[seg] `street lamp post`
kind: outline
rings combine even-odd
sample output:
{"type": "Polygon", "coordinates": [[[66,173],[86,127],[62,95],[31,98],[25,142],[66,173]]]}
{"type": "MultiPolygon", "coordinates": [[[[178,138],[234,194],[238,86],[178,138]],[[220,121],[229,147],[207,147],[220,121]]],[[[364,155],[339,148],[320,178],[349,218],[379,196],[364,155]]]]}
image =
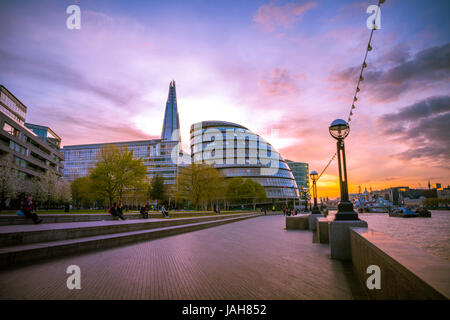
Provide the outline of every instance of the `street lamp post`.
{"type": "Polygon", "coordinates": [[[317,171],[311,171],[310,174],[313,184],[313,189],[314,205],[312,209],[312,214],[319,214],[321,213],[317,205],[317,187],[316,183],[318,179],[318,175],[317,171]]]}
{"type": "Polygon", "coordinates": [[[307,191],[308,193],[308,188],[304,187],[303,188],[303,192],[305,207],[305,212],[309,211],[308,210],[308,196],[307,191]]]}
{"type": "Polygon", "coordinates": [[[353,207],[353,203],[349,201],[348,192],[347,174],[346,167],[345,149],[344,144],[344,139],[348,136],[350,129],[349,124],[345,120],[341,119],[336,119],[330,124],[329,131],[331,136],[337,140],[337,150],[339,173],[339,180],[341,199],[338,205],[338,211],[335,217],[335,220],[358,220],[358,214],[354,211],[353,207]]]}

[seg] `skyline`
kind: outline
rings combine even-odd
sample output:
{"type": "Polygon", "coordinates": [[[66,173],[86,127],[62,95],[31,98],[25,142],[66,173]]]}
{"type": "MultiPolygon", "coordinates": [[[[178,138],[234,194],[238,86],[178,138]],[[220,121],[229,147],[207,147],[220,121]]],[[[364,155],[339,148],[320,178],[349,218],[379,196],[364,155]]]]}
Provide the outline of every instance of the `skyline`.
{"type": "MultiPolygon", "coordinates": [[[[84,144],[157,138],[161,133],[168,83],[176,80],[183,148],[188,151],[190,125],[199,121],[222,120],[240,124],[265,137],[287,159],[309,163],[310,170],[322,171],[335,150],[335,142],[328,133],[328,125],[336,118],[345,118],[349,109],[370,31],[366,26],[366,7],[373,2],[289,1],[208,2],[198,1],[139,2],[77,1],[82,13],[81,30],[67,30],[65,23],[68,16],[64,10],[74,1],[43,1],[38,5],[30,1],[0,3],[0,26],[3,31],[0,53],[0,82],[18,97],[28,108],[27,121],[48,126],[61,136],[63,145],[84,144]],[[270,139],[270,131],[278,130],[280,138],[270,139]]],[[[450,183],[450,135],[448,128],[450,121],[449,71],[450,63],[449,23],[445,15],[450,5],[444,1],[435,1],[430,5],[417,1],[404,2],[389,0],[382,6],[381,29],[374,32],[373,49],[368,56],[368,63],[346,144],[349,192],[353,193],[361,185],[376,189],[400,185],[425,187],[428,180],[446,185],[450,183]],[[410,19],[424,22],[409,26],[410,19]]],[[[338,194],[337,165],[334,161],[318,183],[318,195],[334,197],[338,194]]]]}

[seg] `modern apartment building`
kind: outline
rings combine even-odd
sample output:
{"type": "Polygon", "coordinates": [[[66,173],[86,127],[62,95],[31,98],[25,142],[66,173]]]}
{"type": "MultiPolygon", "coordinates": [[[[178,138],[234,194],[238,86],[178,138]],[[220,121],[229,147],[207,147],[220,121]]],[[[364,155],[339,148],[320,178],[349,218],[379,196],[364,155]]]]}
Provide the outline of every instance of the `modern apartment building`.
{"type": "MultiPolygon", "coordinates": [[[[57,176],[62,176],[64,158],[61,152],[55,146],[53,141],[44,139],[26,126],[25,122],[26,118],[27,107],[16,97],[8,90],[0,84],[0,160],[2,160],[2,165],[6,164],[12,168],[19,178],[27,178],[38,177],[50,171],[54,172],[57,176]]],[[[61,140],[50,128],[37,125],[33,125],[37,127],[47,128],[48,132],[52,132],[55,137],[61,142],[61,140]]]]}

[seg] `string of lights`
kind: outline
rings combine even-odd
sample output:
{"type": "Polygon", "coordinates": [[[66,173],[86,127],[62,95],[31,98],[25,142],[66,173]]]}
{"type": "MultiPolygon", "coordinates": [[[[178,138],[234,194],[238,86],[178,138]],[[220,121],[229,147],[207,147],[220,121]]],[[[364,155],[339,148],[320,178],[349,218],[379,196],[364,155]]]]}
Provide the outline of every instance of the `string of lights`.
{"type": "MultiPolygon", "coordinates": [[[[373,48],[371,44],[374,32],[377,28],[376,21],[377,21],[380,10],[378,9],[373,20],[372,28],[370,34],[364,57],[356,87],[347,122],[351,122],[356,107],[355,105],[358,99],[357,94],[361,91],[360,86],[361,82],[364,81],[363,72],[366,67],[367,69],[367,62],[366,62],[368,54],[373,48]]],[[[319,180],[323,173],[327,170],[331,163],[335,159],[336,155],[336,151],[331,158],[328,163],[322,171],[317,180],[319,180]]],[[[378,8],[386,1],[384,0],[379,0],[378,4],[378,8]]]]}

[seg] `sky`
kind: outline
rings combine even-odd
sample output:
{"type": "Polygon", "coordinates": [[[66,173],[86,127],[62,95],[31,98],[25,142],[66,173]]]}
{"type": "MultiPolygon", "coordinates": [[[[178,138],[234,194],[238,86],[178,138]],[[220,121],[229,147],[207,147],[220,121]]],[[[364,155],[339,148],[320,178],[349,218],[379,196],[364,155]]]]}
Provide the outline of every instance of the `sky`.
{"type": "MultiPolygon", "coordinates": [[[[336,144],[327,129],[335,118],[347,119],[370,33],[365,23],[369,16],[365,9],[377,1],[268,1],[194,0],[172,1],[74,0],[36,1],[0,1],[0,82],[28,107],[27,122],[50,126],[61,138],[64,145],[151,139],[160,136],[170,80],[175,79],[183,145],[189,151],[189,129],[192,123],[208,120],[220,120],[238,123],[261,135],[277,149],[285,159],[309,163],[310,170],[322,171],[335,151],[336,144]],[[67,29],[67,7],[74,4],[81,8],[81,29],[67,29]]],[[[450,21],[450,1],[387,0],[381,7],[381,29],[374,31],[372,45],[351,124],[351,131],[345,141],[350,194],[357,191],[359,187],[377,189],[404,185],[424,189],[428,182],[450,184],[450,21]]],[[[333,161],[318,182],[318,196],[338,196],[337,162],[333,161]]]]}

